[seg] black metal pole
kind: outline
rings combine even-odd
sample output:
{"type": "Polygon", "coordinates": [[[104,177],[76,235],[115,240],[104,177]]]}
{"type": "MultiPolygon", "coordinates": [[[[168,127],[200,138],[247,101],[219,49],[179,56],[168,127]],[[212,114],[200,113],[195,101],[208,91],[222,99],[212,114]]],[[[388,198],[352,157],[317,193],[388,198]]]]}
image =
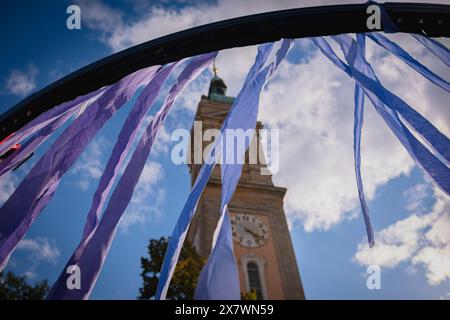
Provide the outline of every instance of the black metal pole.
{"type": "MultiPolygon", "coordinates": [[[[91,92],[103,86],[111,84],[131,73],[145,67],[172,62],[183,58],[217,50],[258,44],[278,40],[282,38],[298,38],[352,33],[369,32],[366,25],[367,13],[366,13],[367,4],[313,7],[278,11],[241,17],[200,26],[155,39],[111,55],[62,78],[18,103],[0,116],[0,141],[42,113],[63,102],[72,100],[78,96],[91,92]]],[[[428,36],[450,36],[450,5],[442,5],[411,3],[385,3],[379,5],[383,7],[400,32],[421,34],[425,31],[428,36]]]]}

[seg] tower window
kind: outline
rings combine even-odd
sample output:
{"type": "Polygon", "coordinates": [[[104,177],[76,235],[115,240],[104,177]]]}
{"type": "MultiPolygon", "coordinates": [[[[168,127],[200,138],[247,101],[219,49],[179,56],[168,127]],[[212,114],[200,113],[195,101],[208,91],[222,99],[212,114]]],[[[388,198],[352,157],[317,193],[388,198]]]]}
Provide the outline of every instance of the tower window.
{"type": "Polygon", "coordinates": [[[247,269],[249,282],[250,290],[254,290],[256,293],[258,301],[263,299],[261,282],[258,265],[254,262],[249,262],[247,265],[247,269]]]}

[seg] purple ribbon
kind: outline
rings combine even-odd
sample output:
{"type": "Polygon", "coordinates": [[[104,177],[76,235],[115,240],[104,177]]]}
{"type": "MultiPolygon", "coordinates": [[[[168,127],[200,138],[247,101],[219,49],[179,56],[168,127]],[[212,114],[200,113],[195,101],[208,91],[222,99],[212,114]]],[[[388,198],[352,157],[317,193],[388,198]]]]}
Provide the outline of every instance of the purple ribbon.
{"type": "Polygon", "coordinates": [[[66,280],[69,275],[65,273],[66,267],[63,271],[49,293],[47,299],[88,299],[94,286],[110,247],[119,222],[130,201],[149,154],[158,131],[166,118],[176,98],[190,81],[196,77],[202,70],[212,63],[217,53],[214,52],[192,58],[170,90],[161,108],[152,120],[141,138],[131,158],[118,182],[100,221],[95,227],[88,237],[82,240],[72,256],[66,266],[77,265],[81,271],[81,289],[67,289],[66,280]]]}
{"type": "Polygon", "coordinates": [[[101,89],[100,94],[97,90],[93,98],[91,94],[83,96],[84,98],[77,107],[71,108],[48,124],[37,132],[22,145],[21,145],[19,149],[0,162],[0,176],[20,165],[43,143],[61,126],[83,107],[84,105],[93,103],[92,99],[97,99],[106,89],[101,89]]]}
{"type": "Polygon", "coordinates": [[[87,216],[83,237],[84,238],[88,237],[97,224],[100,214],[103,209],[104,203],[114,183],[125,158],[131,146],[138,129],[142,123],[145,116],[155,100],[163,84],[177,63],[173,63],[163,68],[162,68],[143,90],[139,96],[133,108],[129,114],[120,132],[105,169],[102,175],[96,191],[94,195],[92,204],[87,216]]]}
{"type": "Polygon", "coordinates": [[[67,112],[71,112],[79,107],[79,105],[89,100],[105,91],[105,86],[95,91],[82,96],[80,96],[71,101],[63,103],[59,105],[40,115],[28,123],[0,144],[0,154],[4,154],[6,152],[14,145],[21,142],[29,137],[38,131],[49,125],[55,121],[59,118],[64,116],[67,112]]]}
{"type": "Polygon", "coordinates": [[[52,198],[61,178],[73,164],[98,131],[132,96],[139,86],[146,83],[152,78],[159,67],[150,67],[136,72],[124,78],[106,90],[100,98],[96,101],[71,124],[58,138],[50,148],[32,169],[11,196],[0,209],[0,271],[4,268],[12,252],[28,230],[36,218],[52,198]]]}

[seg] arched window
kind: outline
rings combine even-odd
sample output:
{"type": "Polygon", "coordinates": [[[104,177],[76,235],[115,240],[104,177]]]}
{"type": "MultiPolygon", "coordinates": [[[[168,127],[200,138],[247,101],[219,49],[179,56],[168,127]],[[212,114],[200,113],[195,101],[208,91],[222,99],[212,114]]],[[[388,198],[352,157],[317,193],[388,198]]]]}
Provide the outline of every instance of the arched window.
{"type": "Polygon", "coordinates": [[[249,283],[250,290],[255,290],[257,297],[258,300],[262,300],[263,298],[261,281],[258,266],[255,262],[252,261],[247,263],[247,268],[249,283]]]}

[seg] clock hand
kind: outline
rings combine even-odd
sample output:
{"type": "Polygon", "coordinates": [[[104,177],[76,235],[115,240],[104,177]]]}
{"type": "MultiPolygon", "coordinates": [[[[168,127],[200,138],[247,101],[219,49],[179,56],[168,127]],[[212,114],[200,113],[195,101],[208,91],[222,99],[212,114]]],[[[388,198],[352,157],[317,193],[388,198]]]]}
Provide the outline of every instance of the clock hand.
{"type": "Polygon", "coordinates": [[[246,227],[244,227],[244,230],[256,237],[256,238],[261,239],[260,235],[256,234],[255,232],[251,230],[246,227]]]}

